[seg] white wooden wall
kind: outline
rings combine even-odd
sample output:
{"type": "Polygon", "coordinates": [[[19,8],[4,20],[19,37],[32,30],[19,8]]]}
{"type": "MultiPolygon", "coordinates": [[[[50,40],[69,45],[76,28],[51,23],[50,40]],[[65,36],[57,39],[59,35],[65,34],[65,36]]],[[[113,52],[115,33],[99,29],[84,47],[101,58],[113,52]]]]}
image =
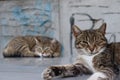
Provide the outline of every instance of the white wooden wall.
{"type": "MultiPolygon", "coordinates": [[[[77,15],[73,16],[75,17],[75,24],[79,26],[82,29],[87,29],[91,28],[92,24],[92,23],[87,16],[83,15],[79,15],[82,13],[86,13],[93,17],[95,19],[103,18],[104,20],[107,24],[107,33],[111,33],[106,35],[106,36],[109,40],[109,36],[110,38],[111,34],[115,34],[118,42],[119,40],[120,42],[120,36],[119,38],[120,32],[120,0],[3,0],[5,1],[0,1],[0,51],[2,54],[2,51],[5,46],[10,39],[15,36],[22,35],[44,35],[52,37],[58,39],[62,44],[64,48],[63,50],[65,56],[69,56],[70,54],[70,24],[69,20],[71,16],[73,13],[77,15]]],[[[93,27],[96,28],[100,26],[100,25],[93,27]]],[[[74,42],[73,44],[73,51],[74,49],[74,42]]]]}
{"type": "MultiPolygon", "coordinates": [[[[88,16],[82,15],[79,14],[85,13],[89,14],[91,16],[95,19],[99,19],[100,18],[104,19],[104,20],[107,24],[107,33],[106,37],[109,39],[112,34],[115,34],[117,39],[116,40],[116,41],[120,41],[120,0],[60,0],[60,26],[62,27],[61,30],[61,35],[63,40],[63,44],[65,48],[65,53],[68,54],[66,53],[70,54],[70,50],[69,45],[70,47],[70,41],[69,43],[70,39],[69,37],[70,33],[70,25],[69,20],[72,14],[74,13],[75,15],[74,14],[75,20],[75,24],[81,28],[79,29],[87,29],[91,28],[92,24],[91,20],[89,20],[88,16]]],[[[99,22],[99,26],[98,24],[93,28],[97,28],[101,25],[99,22]]],[[[74,47],[74,42],[73,45],[73,51],[75,54],[74,47]]],[[[111,43],[113,40],[112,38],[111,43]]]]}

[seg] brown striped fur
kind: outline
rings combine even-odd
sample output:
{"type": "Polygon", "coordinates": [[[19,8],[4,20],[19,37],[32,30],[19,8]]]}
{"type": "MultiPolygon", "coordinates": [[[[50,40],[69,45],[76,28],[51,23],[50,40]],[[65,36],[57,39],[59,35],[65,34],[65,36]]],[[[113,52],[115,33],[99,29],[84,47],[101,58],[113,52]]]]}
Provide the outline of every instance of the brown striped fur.
{"type": "Polygon", "coordinates": [[[77,26],[73,26],[73,32],[75,39],[75,46],[78,51],[79,56],[75,63],[67,65],[52,66],[48,68],[43,72],[43,76],[44,80],[52,80],[53,77],[60,76],[64,77],[69,76],[76,76],[80,74],[87,74],[92,73],[92,77],[91,75],[87,80],[115,80],[115,78],[118,72],[118,65],[120,65],[120,42],[116,43],[110,43],[109,45],[105,36],[106,28],[106,23],[104,23],[99,29],[89,30],[80,30],[77,26]],[[113,55],[114,52],[114,56],[113,55]],[[114,59],[112,58],[114,57],[114,59]]]}
{"type": "Polygon", "coordinates": [[[42,57],[40,56],[47,57],[56,57],[60,56],[61,50],[61,44],[56,40],[55,39],[43,36],[19,36],[14,38],[7,44],[7,45],[4,50],[3,52],[3,56],[6,57],[42,57]]]}

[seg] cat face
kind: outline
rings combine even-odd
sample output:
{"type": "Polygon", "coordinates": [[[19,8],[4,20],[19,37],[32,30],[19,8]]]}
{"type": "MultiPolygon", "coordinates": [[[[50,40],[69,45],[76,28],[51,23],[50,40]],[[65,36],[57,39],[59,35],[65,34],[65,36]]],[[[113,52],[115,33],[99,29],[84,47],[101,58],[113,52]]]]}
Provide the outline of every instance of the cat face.
{"type": "Polygon", "coordinates": [[[39,54],[40,56],[47,57],[52,57],[53,52],[50,47],[46,46],[47,47],[36,46],[35,51],[35,53],[39,54]]]}
{"type": "Polygon", "coordinates": [[[52,46],[55,42],[57,40],[53,40],[49,41],[48,40],[39,42],[37,40],[35,48],[35,53],[42,57],[53,57],[54,50],[53,52],[52,46]]]}
{"type": "Polygon", "coordinates": [[[79,52],[78,53],[82,52],[81,53],[81,54],[88,55],[92,55],[102,52],[105,48],[107,44],[107,41],[105,37],[106,24],[104,23],[99,29],[93,30],[83,30],[85,31],[80,30],[77,26],[73,26],[73,33],[75,37],[75,47],[76,47],[78,51],[81,51],[79,52]]]}

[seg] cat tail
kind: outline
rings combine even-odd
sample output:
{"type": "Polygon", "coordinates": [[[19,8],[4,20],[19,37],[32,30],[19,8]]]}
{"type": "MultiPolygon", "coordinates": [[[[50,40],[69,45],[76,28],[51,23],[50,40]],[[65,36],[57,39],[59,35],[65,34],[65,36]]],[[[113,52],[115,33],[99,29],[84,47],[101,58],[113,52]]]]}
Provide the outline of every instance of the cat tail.
{"type": "Polygon", "coordinates": [[[18,57],[19,54],[17,53],[15,53],[14,49],[13,51],[11,47],[6,46],[3,51],[3,56],[4,58],[9,57],[18,57]]]}
{"type": "Polygon", "coordinates": [[[7,46],[3,51],[3,57],[9,57],[9,52],[8,54],[7,46]]]}

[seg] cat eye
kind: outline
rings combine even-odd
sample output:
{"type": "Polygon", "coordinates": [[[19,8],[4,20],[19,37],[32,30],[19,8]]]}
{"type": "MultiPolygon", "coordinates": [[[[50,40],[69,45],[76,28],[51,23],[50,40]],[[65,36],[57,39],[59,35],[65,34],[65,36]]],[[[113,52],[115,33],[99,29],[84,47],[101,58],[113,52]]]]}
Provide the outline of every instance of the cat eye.
{"type": "Polygon", "coordinates": [[[41,46],[40,48],[39,46],[38,49],[42,50],[41,46]]]}
{"type": "Polygon", "coordinates": [[[44,49],[47,50],[50,48],[48,47],[46,48],[44,49]]]}
{"type": "Polygon", "coordinates": [[[47,47],[43,50],[47,50],[47,51],[51,49],[48,47],[47,47]]]}
{"type": "Polygon", "coordinates": [[[105,39],[101,38],[101,39],[96,41],[96,43],[100,43],[105,41],[105,39]]]}
{"type": "Polygon", "coordinates": [[[81,41],[81,43],[85,44],[89,44],[88,43],[87,41],[81,41]]]}
{"type": "Polygon", "coordinates": [[[99,43],[101,41],[96,41],[94,42],[99,43]]]}
{"type": "Polygon", "coordinates": [[[42,49],[40,48],[36,49],[39,51],[42,51],[42,49]]]}

